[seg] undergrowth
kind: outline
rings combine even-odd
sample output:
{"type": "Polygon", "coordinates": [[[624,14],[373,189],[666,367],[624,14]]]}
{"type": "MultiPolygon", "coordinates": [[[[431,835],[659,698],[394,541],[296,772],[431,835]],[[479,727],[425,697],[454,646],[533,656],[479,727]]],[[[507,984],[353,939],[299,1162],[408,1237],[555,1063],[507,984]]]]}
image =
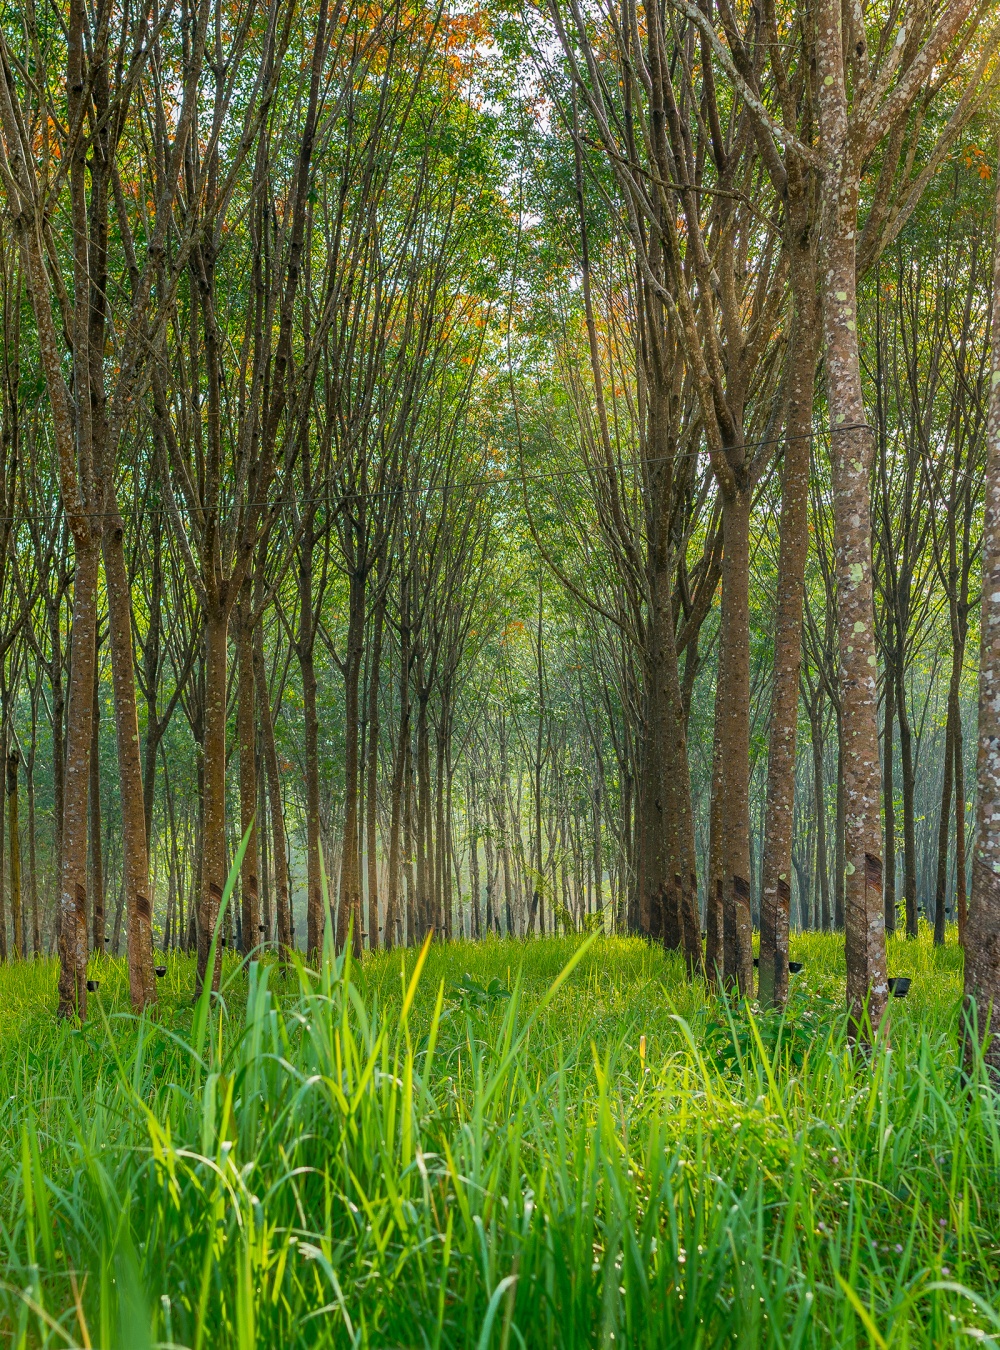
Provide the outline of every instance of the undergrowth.
{"type": "Polygon", "coordinates": [[[59,1025],[53,1017],[55,970],[49,962],[0,967],[0,1239],[3,1246],[0,1340],[16,1346],[179,1347],[448,1346],[952,1346],[1000,1343],[1000,1104],[983,1079],[963,1088],[955,1055],[962,955],[954,944],[935,951],[925,930],[918,941],[890,943],[890,971],[914,977],[909,998],[892,1002],[890,1035],[867,1060],[846,1044],[842,938],[795,935],[792,955],[803,962],[784,1017],[724,1004],[685,982],[680,961],[638,940],[598,937],[433,946],[427,951],[369,955],[360,966],[328,950],[318,972],[226,958],[221,996],[192,1010],[193,962],[170,956],[155,1018],[129,1014],[125,964],[99,957],[90,973],[101,982],[85,1027],[59,1025]]]}

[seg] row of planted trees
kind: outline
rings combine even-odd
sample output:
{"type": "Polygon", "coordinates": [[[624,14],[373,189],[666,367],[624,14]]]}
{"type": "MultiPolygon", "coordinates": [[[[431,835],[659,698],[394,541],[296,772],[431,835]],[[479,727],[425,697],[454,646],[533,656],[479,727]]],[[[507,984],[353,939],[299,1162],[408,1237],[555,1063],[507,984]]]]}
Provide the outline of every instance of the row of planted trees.
{"type": "MultiPolygon", "coordinates": [[[[683,950],[688,967],[752,992],[751,924],[760,916],[760,997],[784,1001],[791,906],[846,931],[849,1007],[879,1020],[886,997],[884,929],[917,923],[921,753],[943,719],[934,894],[923,897],[942,940],[950,895],[966,930],[968,652],[982,559],[990,555],[989,472],[990,161],[971,139],[990,117],[999,30],[990,6],[778,6],[562,7],[491,13],[280,0],[90,6],[71,0],[59,24],[30,4],[0,35],[3,194],[3,732],[10,768],[8,867],[15,951],[42,945],[47,875],[56,877],[61,1011],[85,1014],[87,954],[126,937],[133,1002],[153,1000],[152,936],[197,947],[201,982],[236,839],[247,836],[232,940],[318,948],[326,922],[357,946],[610,920],[683,950]],[[116,742],[112,809],[102,818],[101,713],[109,683],[116,742]],[[51,771],[49,872],[40,858],[35,785],[40,754],[51,771]],[[30,905],[21,896],[16,785],[25,764],[30,905]],[[105,844],[121,886],[107,890],[105,844]]],[[[980,867],[967,920],[982,945],[988,921],[980,867]]]]}
{"type": "MultiPolygon", "coordinates": [[[[560,226],[576,254],[583,313],[553,343],[569,405],[539,413],[540,429],[561,416],[578,435],[594,488],[585,519],[566,519],[578,542],[595,526],[607,546],[588,587],[567,575],[566,584],[624,634],[642,677],[642,744],[637,833],[636,924],[683,945],[692,969],[702,962],[695,907],[696,851],[687,732],[699,632],[719,584],[709,858],[704,881],[708,970],[751,993],[751,588],[754,502],[781,460],[761,894],[760,996],[783,1002],[786,986],[800,684],[817,686],[836,714],[838,747],[837,903],[846,932],[848,1003],[856,1020],[880,1020],[887,995],[884,927],[895,918],[894,879],[885,887],[880,725],[891,750],[897,720],[903,769],[905,881],[908,926],[915,930],[914,757],[907,672],[932,605],[947,596],[954,654],[947,754],[952,774],[943,794],[940,915],[943,920],[950,799],[958,800],[960,866],[965,837],[960,688],[968,622],[977,472],[988,399],[983,389],[981,267],[973,233],[958,231],[967,304],[932,296],[947,256],[928,266],[906,228],[993,88],[997,35],[988,10],[969,6],[846,9],[822,3],[790,7],[622,6],[597,15],[554,3],[527,37],[559,130],[545,150],[575,163],[547,223],[560,226]],[[807,616],[813,671],[801,665],[811,496],[823,491],[822,457],[830,466],[817,562],[823,571],[825,614],[807,616]],[[813,424],[820,368],[826,454],[818,456],[813,424]],[[938,330],[924,329],[930,294],[938,330]]],[[[885,788],[894,822],[893,755],[888,752],[885,788]]]]}

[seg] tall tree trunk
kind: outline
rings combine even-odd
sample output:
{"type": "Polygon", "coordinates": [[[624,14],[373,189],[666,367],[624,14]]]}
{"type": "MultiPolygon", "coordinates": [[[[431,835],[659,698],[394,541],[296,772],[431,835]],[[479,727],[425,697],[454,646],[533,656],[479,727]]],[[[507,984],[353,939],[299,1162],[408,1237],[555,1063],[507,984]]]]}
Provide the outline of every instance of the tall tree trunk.
{"type": "MultiPolygon", "coordinates": [[[[665,816],[662,871],[658,888],[663,898],[664,940],[669,944],[682,946],[689,978],[703,971],[701,931],[697,905],[696,854],[686,727],[674,630],[672,598],[668,578],[671,569],[665,568],[657,579],[655,595],[658,614],[655,625],[656,703],[659,712],[657,754],[660,763],[659,794],[665,816]]],[[[602,866],[599,843],[595,859],[598,869],[602,866]]],[[[596,828],[599,832],[599,806],[596,828]]]]}
{"type": "Polygon", "coordinates": [[[472,936],[477,941],[483,938],[480,887],[478,802],[476,790],[476,779],[474,773],[469,777],[469,870],[472,936]]]}
{"type": "Polygon", "coordinates": [[[721,777],[721,803],[713,818],[721,837],[712,850],[723,886],[723,973],[726,984],[744,998],[753,991],[752,938],[750,903],[749,761],[749,490],[741,484],[723,504],[724,555],[723,564],[720,651],[716,703],[716,735],[721,777]]]}
{"type": "Polygon", "coordinates": [[[959,943],[964,949],[967,919],[966,825],[965,818],[966,813],[963,733],[960,702],[955,727],[955,740],[954,744],[955,762],[954,776],[955,788],[956,877],[956,902],[959,943]]]}
{"type": "Polygon", "coordinates": [[[791,220],[787,236],[791,261],[795,309],[791,337],[775,626],[774,668],[771,695],[765,838],[762,864],[759,993],[761,1004],[784,1006],[787,997],[789,908],[794,822],[794,799],[801,660],[804,574],[808,547],[809,474],[815,370],[821,329],[814,254],[804,202],[791,220]]]}
{"type": "Polygon", "coordinates": [[[241,871],[241,920],[242,946],[244,954],[252,952],[262,941],[259,904],[259,858],[256,814],[257,809],[255,685],[251,604],[251,583],[249,575],[243,584],[236,620],[238,699],[239,772],[241,835],[248,838],[241,871]]]}
{"type": "MultiPolygon", "coordinates": [[[[965,927],[964,1012],[962,1034],[965,1063],[971,1058],[973,1035],[983,1040],[985,1059],[996,1087],[1000,1085],[1000,827],[1000,598],[1000,249],[994,251],[989,399],[986,454],[981,593],[978,750],[977,761],[977,838],[972,870],[972,893],[965,927]]],[[[997,179],[995,228],[1000,235],[1000,174],[997,179]]]]}
{"type": "Polygon", "coordinates": [[[386,599],[386,592],[383,586],[376,605],[368,693],[368,747],[366,809],[366,863],[368,894],[368,910],[367,919],[370,950],[379,950],[379,895],[377,861],[377,783],[380,728],[379,707],[380,667],[386,599]]]}
{"type": "MultiPolygon", "coordinates": [[[[603,873],[604,867],[602,829],[602,803],[603,769],[599,764],[598,773],[598,782],[593,795],[593,853],[594,899],[595,912],[603,917],[603,873]]],[[[701,951],[700,925],[699,924],[698,941],[699,956],[701,951]]]]}
{"type": "Polygon", "coordinates": [[[955,756],[955,717],[958,707],[958,684],[960,673],[953,661],[947,709],[944,765],[938,835],[938,850],[935,889],[934,945],[943,945],[945,940],[946,909],[948,894],[948,864],[949,840],[952,824],[952,797],[955,756]]]}
{"type": "Polygon", "coordinates": [[[905,699],[905,683],[902,668],[903,661],[901,651],[896,666],[896,683],[897,713],[899,722],[903,799],[904,885],[904,896],[906,919],[906,936],[915,940],[918,929],[915,823],[915,773],[911,725],[905,699]]]}
{"type": "Polygon", "coordinates": [[[20,842],[18,800],[18,779],[20,763],[20,754],[12,744],[7,757],[7,796],[8,800],[11,909],[14,954],[17,959],[23,959],[25,955],[25,941],[22,899],[20,842]]]}
{"type": "Polygon", "coordinates": [[[401,940],[402,916],[400,912],[401,868],[401,829],[405,806],[404,799],[405,771],[410,739],[410,700],[409,696],[410,656],[409,573],[401,562],[399,611],[400,619],[399,718],[399,724],[393,762],[393,771],[390,795],[390,818],[386,916],[384,932],[385,945],[388,949],[401,940]]]}
{"type": "MultiPolygon", "coordinates": [[[[61,631],[57,610],[50,628],[51,653],[49,666],[52,695],[51,712],[51,742],[54,828],[54,870],[57,888],[61,886],[63,847],[63,824],[65,809],[65,694],[63,680],[63,665],[61,643],[61,631]]],[[[57,904],[54,919],[57,936],[61,928],[61,906],[57,904]]]]}
{"type": "Polygon", "coordinates": [[[844,931],[845,915],[845,820],[846,814],[844,768],[844,759],[842,747],[843,734],[841,716],[838,708],[836,720],[838,753],[835,816],[834,866],[835,873],[834,906],[834,929],[840,932],[844,931]]]}
{"type": "MultiPolygon", "coordinates": [[[[319,730],[316,700],[317,684],[315,668],[313,606],[313,562],[314,538],[311,524],[300,547],[299,588],[299,631],[296,645],[303,690],[303,716],[306,801],[307,920],[307,952],[311,960],[316,958],[322,946],[325,915],[322,893],[320,847],[319,730]]],[[[328,876],[328,885],[331,892],[333,878],[328,876]]]]}
{"type": "MultiPolygon", "coordinates": [[[[222,605],[212,605],[205,620],[205,721],[204,744],[204,790],[201,891],[198,934],[197,989],[199,994],[208,975],[208,960],[226,879],[225,801],[226,773],[227,657],[228,614],[222,605]]],[[[221,947],[217,947],[211,982],[212,989],[217,990],[221,971],[221,947]]]]}
{"type": "Polygon", "coordinates": [[[541,821],[542,805],[542,750],[546,700],[543,639],[543,599],[542,574],[539,570],[537,616],[535,642],[537,696],[538,702],[533,772],[533,819],[534,825],[532,847],[535,874],[532,883],[529,922],[529,932],[534,933],[537,918],[540,931],[544,933],[543,856],[541,821]]]}
{"type": "Polygon", "coordinates": [[[427,699],[427,693],[422,686],[418,690],[415,814],[416,818],[416,905],[417,941],[422,941],[432,921],[430,910],[431,881],[430,876],[430,858],[433,846],[429,828],[430,816],[430,798],[427,699]]]}
{"type": "Polygon", "coordinates": [[[257,718],[260,729],[267,787],[270,803],[271,839],[278,944],[281,958],[288,961],[293,942],[287,863],[287,856],[279,771],[271,707],[265,669],[262,628],[258,623],[254,636],[254,671],[257,700],[257,718]]]}
{"type": "Polygon", "coordinates": [[[364,647],[364,633],[366,578],[363,572],[355,568],[350,574],[348,633],[344,675],[345,683],[345,805],[337,936],[338,949],[344,947],[352,920],[352,944],[355,957],[361,954],[361,917],[358,798],[359,790],[359,756],[360,710],[359,686],[364,647]]]}
{"type": "Polygon", "coordinates": [[[32,742],[26,765],[28,855],[28,880],[31,909],[32,931],[32,952],[35,957],[40,957],[42,950],[42,942],[38,896],[37,853],[36,840],[36,812],[34,778],[34,771],[36,755],[36,722],[33,710],[32,727],[32,742]]]}
{"type": "Polygon", "coordinates": [[[99,691],[99,658],[94,664],[93,708],[92,717],[92,742],[90,763],[89,814],[89,832],[90,884],[92,924],[92,949],[99,954],[104,951],[104,872],[100,766],[100,714],[99,691]]]}
{"type": "Polygon", "coordinates": [[[103,558],[109,610],[109,626],[123,838],[123,882],[125,891],[130,998],[134,1011],[157,1001],[152,945],[152,900],[149,883],[149,842],[139,736],[135,682],[131,598],[124,551],[122,521],[116,509],[103,536],[103,558]]]}
{"type": "Polygon", "coordinates": [[[436,736],[436,762],[435,823],[436,845],[435,884],[435,925],[442,937],[450,940],[452,933],[451,921],[448,846],[446,834],[445,785],[446,776],[445,765],[446,707],[442,707],[441,717],[436,736]]]}
{"type": "Polygon", "coordinates": [[[59,947],[60,964],[58,1012],[64,1018],[86,1017],[88,803],[92,733],[94,667],[96,658],[97,598],[99,557],[98,542],[92,539],[77,545],[76,554],[66,747],[59,910],[60,914],[59,947]]]}
{"type": "Polygon", "coordinates": [[[274,928],[271,901],[270,870],[270,851],[268,841],[267,818],[267,797],[266,776],[263,763],[263,754],[259,753],[255,769],[257,781],[257,820],[260,860],[261,937],[264,943],[274,942],[274,928]]]}
{"type": "Polygon", "coordinates": [[[848,133],[846,92],[839,7],[826,0],[819,18],[817,43],[818,109],[826,164],[823,197],[823,339],[830,425],[836,570],[845,856],[845,930],[848,1008],[855,1035],[866,1038],[865,1013],[876,1030],[885,1012],[887,993],[883,895],[883,860],[872,566],[870,504],[870,485],[874,439],[864,404],[857,333],[856,250],[859,175],[848,133]]]}
{"type": "MultiPolygon", "coordinates": [[[[155,792],[156,753],[162,733],[158,713],[158,688],[160,669],[160,642],[163,588],[162,543],[159,530],[154,530],[151,568],[148,625],[143,653],[145,677],[146,715],[145,745],[143,765],[143,798],[147,863],[151,845],[152,818],[155,792]]],[[[111,573],[117,573],[119,564],[112,559],[111,573]]],[[[121,562],[121,575],[126,576],[123,556],[121,562]]],[[[109,565],[105,561],[105,575],[109,576],[109,565]]]]}
{"type": "Polygon", "coordinates": [[[488,794],[484,799],[485,816],[484,843],[486,870],[485,921],[487,935],[492,932],[499,936],[500,927],[495,904],[496,882],[498,869],[495,842],[495,834],[490,821],[491,812],[488,794]]]}
{"type": "Polygon", "coordinates": [[[408,737],[405,745],[403,826],[405,898],[406,910],[406,944],[412,946],[416,943],[419,919],[418,914],[418,883],[414,875],[415,842],[414,833],[415,796],[412,748],[408,737]]]}
{"type": "Polygon", "coordinates": [[[825,933],[830,930],[831,920],[827,837],[826,833],[827,825],[825,795],[823,716],[822,700],[818,700],[815,717],[810,709],[812,743],[814,796],[817,828],[816,839],[816,866],[820,895],[820,925],[825,933]]]}
{"type": "Polygon", "coordinates": [[[894,766],[895,683],[890,665],[885,682],[885,706],[883,740],[883,806],[885,846],[884,907],[886,933],[890,934],[896,931],[896,864],[894,766]]]}
{"type": "MultiPolygon", "coordinates": [[[[6,962],[9,956],[8,939],[6,878],[5,873],[6,835],[3,827],[4,802],[6,791],[6,774],[0,776],[0,962],[6,962]]],[[[4,712],[0,722],[2,726],[2,738],[0,738],[0,759],[6,760],[6,747],[9,743],[9,720],[8,701],[6,696],[0,700],[4,708],[4,712]]]]}
{"type": "MultiPolygon", "coordinates": [[[[716,670],[715,715],[716,731],[713,736],[713,754],[709,817],[709,860],[706,881],[706,944],[705,951],[706,973],[710,987],[724,987],[727,964],[726,949],[727,938],[724,895],[724,861],[721,850],[724,803],[724,761],[722,739],[719,730],[721,723],[719,707],[725,696],[723,686],[727,677],[728,659],[724,649],[726,632],[720,627],[716,670]]],[[[733,932],[731,924],[728,935],[729,945],[729,967],[733,964],[733,932]]]]}

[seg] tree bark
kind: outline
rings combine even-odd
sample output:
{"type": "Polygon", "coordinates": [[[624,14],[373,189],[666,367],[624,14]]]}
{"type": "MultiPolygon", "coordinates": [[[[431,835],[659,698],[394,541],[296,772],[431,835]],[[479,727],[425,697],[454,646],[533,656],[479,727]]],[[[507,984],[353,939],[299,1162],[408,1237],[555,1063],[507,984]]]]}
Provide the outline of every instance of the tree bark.
{"type": "Polygon", "coordinates": [[[430,857],[432,850],[432,842],[429,829],[430,811],[429,802],[430,798],[427,702],[426,692],[422,687],[418,689],[415,804],[416,884],[415,916],[417,927],[416,940],[421,942],[431,922],[430,909],[430,857]]]}
{"type": "MultiPolygon", "coordinates": [[[[300,547],[299,584],[299,629],[296,647],[303,690],[303,720],[306,802],[307,922],[307,954],[314,961],[321,950],[326,915],[322,895],[320,850],[319,731],[316,697],[317,683],[315,668],[315,637],[313,613],[313,555],[315,543],[311,521],[300,547]]],[[[331,890],[333,878],[327,877],[331,890]]]]}
{"type": "Polygon", "coordinates": [[[89,809],[89,844],[91,911],[92,921],[92,949],[99,954],[104,950],[104,873],[102,816],[100,786],[100,714],[99,691],[99,655],[94,664],[93,706],[92,719],[92,741],[90,763],[89,809]]]}
{"type": "Polygon", "coordinates": [[[404,850],[403,867],[405,885],[406,945],[415,945],[419,920],[418,911],[417,883],[414,873],[415,841],[414,836],[415,793],[414,784],[412,748],[408,737],[404,745],[405,764],[404,769],[403,837],[404,850]]]}
{"type": "Polygon", "coordinates": [[[86,1017],[88,803],[92,733],[94,663],[96,658],[97,599],[99,555],[97,540],[90,539],[77,546],[76,553],[67,728],[59,908],[60,917],[59,948],[60,963],[58,1012],[62,1018],[86,1017]]]}
{"type": "Polygon", "coordinates": [[[896,893],[895,889],[896,869],[894,766],[895,681],[890,667],[885,682],[885,706],[883,740],[883,807],[885,842],[884,913],[887,934],[894,933],[896,928],[896,893]]]}
{"type": "Polygon", "coordinates": [[[18,781],[20,757],[16,747],[12,746],[7,755],[7,788],[9,831],[9,859],[13,947],[15,958],[24,959],[25,947],[21,879],[21,863],[18,800],[18,781]]]}
{"type": "Polygon", "coordinates": [[[254,671],[257,700],[257,715],[261,733],[263,756],[270,805],[271,839],[278,946],[282,960],[288,961],[293,943],[287,864],[287,857],[279,769],[270,700],[265,669],[262,631],[259,624],[254,635],[254,671]]]}
{"type": "MultiPolygon", "coordinates": [[[[131,597],[124,555],[122,521],[116,509],[102,538],[105,577],[109,611],[109,625],[123,836],[123,879],[125,891],[130,998],[134,1011],[157,1002],[156,983],[153,968],[152,929],[152,900],[149,883],[149,838],[139,737],[133,646],[131,597]]],[[[103,896],[93,904],[103,904],[103,896]]]]}
{"type": "Polygon", "coordinates": [[[42,949],[42,942],[38,896],[35,789],[34,784],[34,771],[37,745],[35,712],[33,707],[32,722],[32,742],[26,765],[28,854],[28,880],[31,908],[32,930],[32,952],[35,957],[40,957],[42,949]]]}
{"type": "Polygon", "coordinates": [[[916,884],[915,793],[915,774],[912,731],[905,699],[905,683],[902,671],[903,657],[900,651],[895,669],[896,677],[896,702],[899,724],[902,777],[904,868],[904,896],[907,938],[916,939],[918,931],[918,916],[916,884]]]}
{"type": "MultiPolygon", "coordinates": [[[[390,828],[387,884],[388,888],[384,932],[385,947],[390,949],[401,940],[402,934],[397,932],[397,925],[401,928],[400,901],[401,862],[400,854],[402,819],[404,812],[405,773],[410,737],[409,669],[410,649],[409,640],[408,585],[405,576],[401,586],[400,609],[400,631],[399,724],[393,764],[390,807],[390,828]]],[[[413,940],[408,916],[407,940],[413,940]]]]}
{"type": "Polygon", "coordinates": [[[367,901],[367,918],[369,950],[379,949],[379,895],[377,857],[377,791],[380,724],[379,709],[380,670],[386,594],[383,586],[376,604],[368,694],[368,742],[365,839],[366,843],[367,901]]]}
{"type": "MultiPolygon", "coordinates": [[[[1000,1009],[1000,248],[994,254],[990,372],[982,549],[978,744],[977,763],[977,839],[972,871],[972,890],[966,926],[964,983],[963,1058],[969,1064],[974,1036],[983,1043],[984,1057],[996,1087],[1000,1085],[1000,1029],[997,1014],[1000,1009]]],[[[996,198],[996,229],[1000,233],[1000,178],[998,174],[996,198]]]]}
{"type": "MultiPolygon", "coordinates": [[[[227,677],[228,612],[224,606],[212,605],[205,619],[205,691],[204,792],[202,846],[202,869],[198,928],[197,993],[201,991],[208,974],[209,952],[217,921],[226,877],[225,821],[227,677]]],[[[221,946],[217,946],[211,981],[212,989],[217,991],[221,972],[221,946]]]]}
{"type": "Polygon", "coordinates": [[[724,651],[726,668],[717,677],[716,736],[721,764],[722,799],[715,821],[721,833],[717,854],[723,887],[723,929],[724,981],[743,998],[753,992],[752,935],[750,904],[749,767],[749,529],[750,493],[741,483],[723,505],[724,540],[721,624],[726,636],[720,639],[720,668],[724,651]]]}
{"type": "Polygon", "coordinates": [[[935,886],[934,945],[943,945],[945,940],[948,870],[949,838],[952,825],[952,798],[955,757],[955,717],[958,707],[958,682],[959,674],[953,661],[947,709],[942,789],[937,845],[938,850],[935,886]]]}
{"type": "Polygon", "coordinates": [[[959,944],[965,948],[967,913],[966,815],[963,732],[960,703],[959,705],[955,731],[955,768],[954,772],[955,790],[956,875],[956,902],[959,944]]]}
{"type": "Polygon", "coordinates": [[[259,902],[259,874],[260,870],[256,813],[257,805],[255,687],[251,601],[251,584],[249,576],[244,581],[236,615],[238,705],[239,769],[241,836],[248,839],[241,870],[241,924],[243,953],[248,954],[257,948],[264,936],[261,930],[259,902]]]}
{"type": "Polygon", "coordinates": [[[359,793],[360,679],[364,640],[366,577],[356,568],[349,576],[349,610],[347,648],[344,673],[345,687],[345,803],[337,933],[337,948],[343,949],[351,925],[352,946],[355,957],[361,956],[361,914],[358,799],[359,793]]]}
{"type": "MultiPolygon", "coordinates": [[[[886,1008],[884,909],[882,887],[881,786],[877,721],[876,660],[871,566],[870,475],[874,440],[867,422],[861,383],[856,318],[855,231],[857,218],[857,183],[852,167],[837,162],[829,170],[825,187],[824,340],[830,418],[835,537],[844,830],[844,922],[847,955],[847,1001],[855,1036],[867,1038],[866,1013],[872,1030],[878,1029],[886,1008]]],[[[842,137],[831,138],[844,156],[842,137]]],[[[843,68],[829,76],[842,81],[843,68]]]]}
{"type": "Polygon", "coordinates": [[[475,941],[483,938],[481,899],[480,892],[481,884],[479,858],[479,832],[478,805],[475,774],[471,773],[469,779],[469,870],[472,936],[475,941]]]}
{"type": "MultiPolygon", "coordinates": [[[[794,218],[787,233],[792,269],[795,308],[791,337],[781,515],[779,561],[775,623],[774,669],[771,696],[764,850],[762,863],[759,998],[762,1004],[783,1007],[787,998],[788,970],[789,889],[792,865],[795,777],[801,660],[804,574],[808,547],[809,476],[814,386],[820,331],[820,309],[816,289],[815,257],[806,220],[794,218]]],[[[807,214],[800,207],[797,218],[807,214]]]]}

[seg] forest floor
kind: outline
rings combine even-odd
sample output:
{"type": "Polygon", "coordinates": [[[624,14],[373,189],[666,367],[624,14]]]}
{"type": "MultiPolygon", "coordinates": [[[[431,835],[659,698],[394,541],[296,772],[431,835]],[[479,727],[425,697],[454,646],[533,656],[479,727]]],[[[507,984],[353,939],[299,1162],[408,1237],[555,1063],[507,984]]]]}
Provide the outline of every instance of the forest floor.
{"type": "Polygon", "coordinates": [[[367,956],[362,965],[328,961],[318,977],[261,964],[247,974],[227,955],[223,1006],[201,1019],[192,1009],[193,965],[187,957],[170,957],[155,1020],[129,1014],[124,962],[95,961],[100,986],[82,1030],[55,1023],[55,965],[47,962],[0,967],[0,1344],[142,1350],[146,1347],[489,1346],[952,1346],[1000,1343],[1000,1099],[982,1085],[964,1094],[955,1055],[962,955],[954,943],[935,951],[925,930],[917,943],[890,942],[890,972],[914,977],[909,998],[891,1002],[891,1041],[866,1060],[845,1045],[843,940],[835,936],[792,935],[792,957],[802,961],[785,1018],[727,1007],[684,981],[681,963],[638,940],[573,938],[434,947],[414,982],[418,953],[367,956]]]}

